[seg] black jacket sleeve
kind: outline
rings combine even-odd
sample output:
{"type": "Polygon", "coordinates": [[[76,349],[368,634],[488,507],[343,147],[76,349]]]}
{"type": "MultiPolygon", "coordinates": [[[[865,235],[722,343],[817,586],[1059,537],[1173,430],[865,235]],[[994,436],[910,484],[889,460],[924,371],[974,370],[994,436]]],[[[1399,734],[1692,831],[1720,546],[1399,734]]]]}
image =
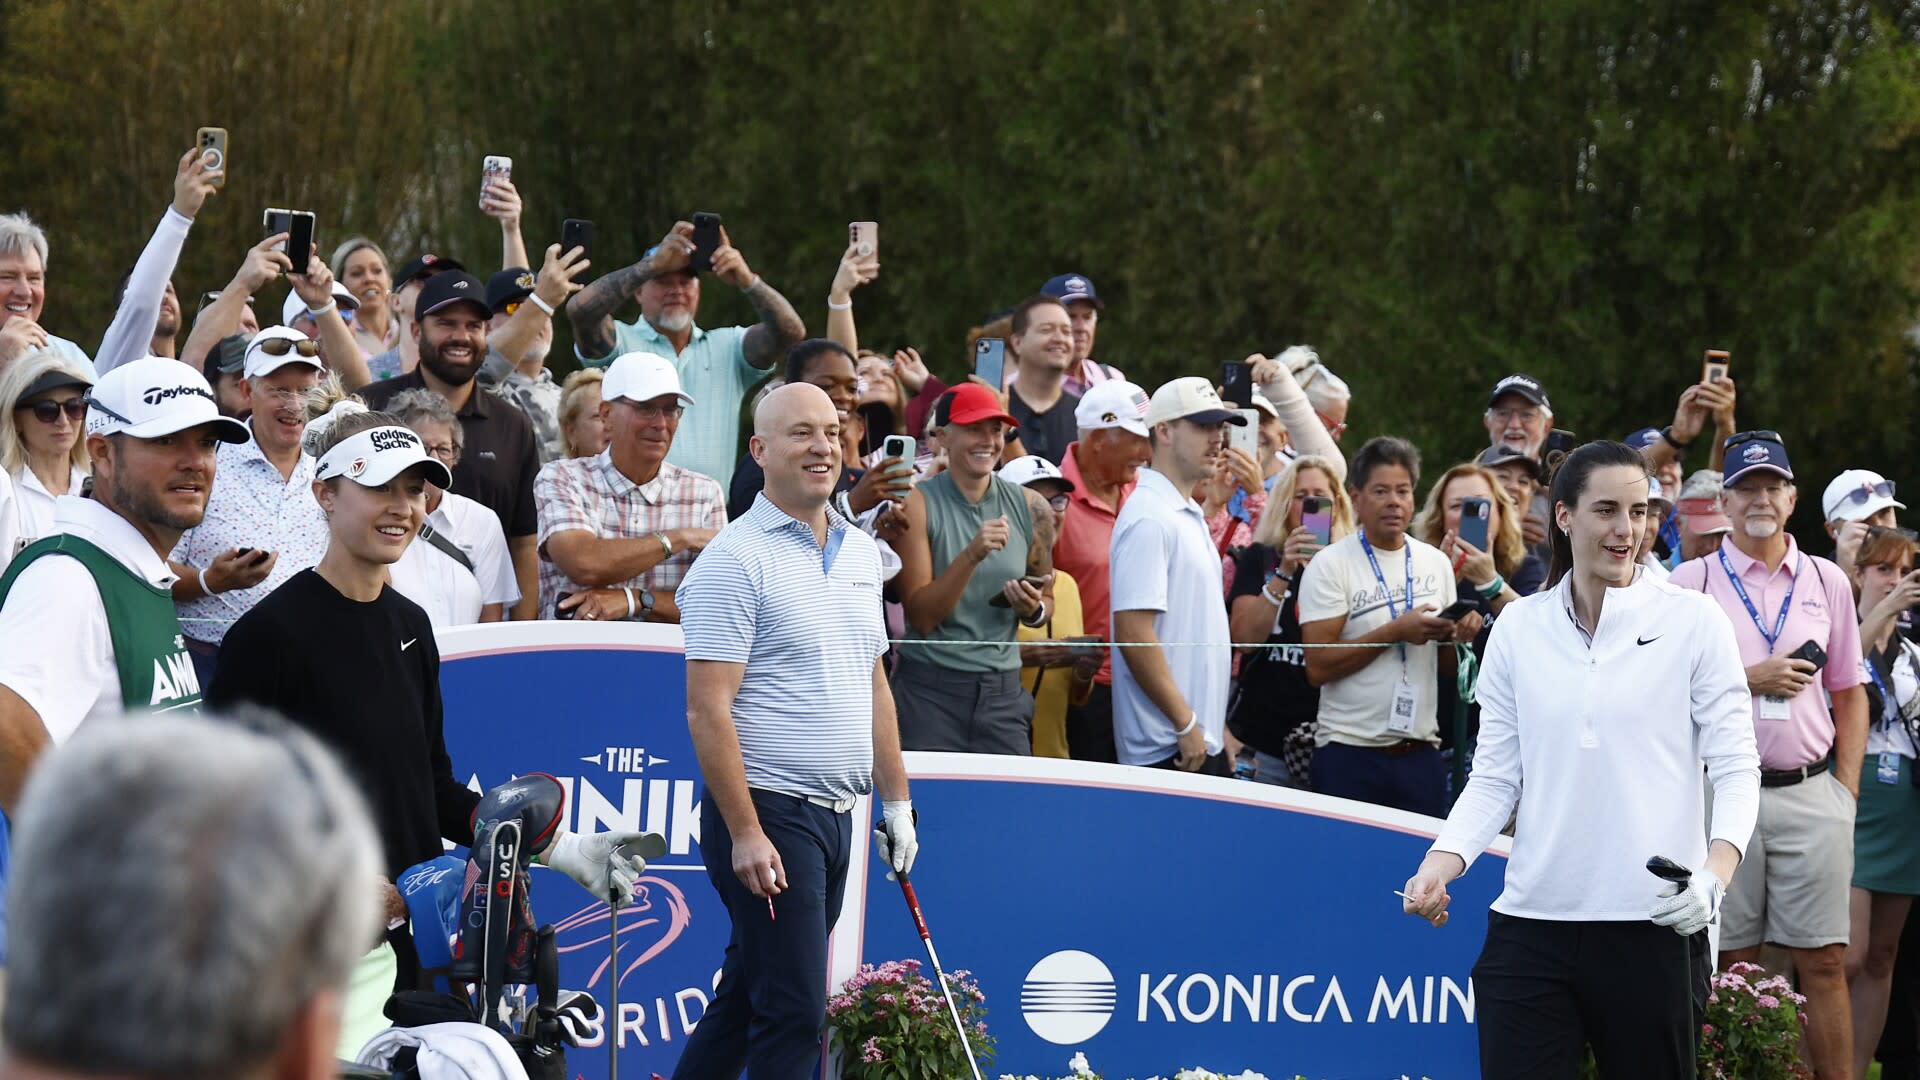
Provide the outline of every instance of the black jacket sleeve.
{"type": "Polygon", "coordinates": [[[430,629],[422,637],[422,662],[424,666],[424,710],[428,731],[437,817],[442,837],[457,844],[471,845],[473,841],[472,814],[481,797],[457,779],[444,739],[444,715],[439,680],[440,659],[430,629]]]}

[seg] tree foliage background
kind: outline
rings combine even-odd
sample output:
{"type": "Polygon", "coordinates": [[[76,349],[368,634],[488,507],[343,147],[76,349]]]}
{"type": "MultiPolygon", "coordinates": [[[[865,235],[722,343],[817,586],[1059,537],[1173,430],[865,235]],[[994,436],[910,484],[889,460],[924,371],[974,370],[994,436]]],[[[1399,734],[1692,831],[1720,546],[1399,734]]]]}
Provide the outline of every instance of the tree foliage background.
{"type": "MultiPolygon", "coordinates": [[[[598,222],[598,271],[635,259],[677,216],[721,211],[736,243],[817,329],[847,220],[880,220],[884,276],[857,297],[866,342],[918,345],[942,374],[958,374],[965,330],[1066,268],[1088,273],[1110,301],[1097,353],[1146,384],[1305,341],[1354,386],[1353,435],[1402,432],[1426,448],[1430,472],[1485,445],[1478,418],[1491,382],[1516,369],[1546,380],[1563,426],[1593,437],[1665,422],[1708,346],[1732,350],[1744,425],[1782,429],[1801,464],[1804,526],[1827,476],[1865,462],[1913,484],[1920,382],[1913,344],[1920,238],[1920,3],[1645,3],[1607,0],[1411,4],[1362,0],[1094,0],[782,4],[765,0],[115,0],[7,0],[0,21],[0,206],[28,208],[53,236],[48,328],[92,346],[108,319],[113,280],[132,261],[168,198],[172,165],[201,124],[231,129],[231,184],[201,216],[175,279],[184,297],[224,284],[268,205],[315,209],[324,251],[353,231],[374,235],[397,262],[426,247],[492,269],[498,230],[474,208],[482,154],[511,154],[536,252],[574,215],[598,222]]],[[[709,287],[705,322],[749,316],[731,290],[709,287]]]]}

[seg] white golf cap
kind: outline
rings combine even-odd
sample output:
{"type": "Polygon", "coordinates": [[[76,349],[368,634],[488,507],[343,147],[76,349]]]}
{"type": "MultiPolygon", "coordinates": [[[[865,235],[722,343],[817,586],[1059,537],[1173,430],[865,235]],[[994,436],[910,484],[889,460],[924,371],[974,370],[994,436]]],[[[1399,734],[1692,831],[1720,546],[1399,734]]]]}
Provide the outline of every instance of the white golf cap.
{"type": "Polygon", "coordinates": [[[427,465],[425,480],[444,489],[451,488],[452,476],[445,464],[428,454],[420,437],[408,428],[388,425],[369,429],[347,438],[326,452],[316,465],[315,478],[320,480],[343,477],[367,487],[385,484],[406,470],[418,465],[427,465]]]}
{"type": "Polygon", "coordinates": [[[649,353],[633,352],[617,357],[608,368],[601,387],[602,401],[611,401],[622,398],[635,402],[646,402],[669,394],[676,395],[683,406],[692,406],[696,401],[683,390],[676,367],[670,359],[649,353]]]}
{"type": "Polygon", "coordinates": [[[1149,434],[1145,419],[1149,404],[1147,393],[1136,384],[1123,380],[1108,380],[1089,387],[1075,408],[1076,429],[1083,431],[1118,428],[1145,438],[1149,434]]]}
{"type": "Polygon", "coordinates": [[[300,364],[323,370],[317,355],[317,343],[300,331],[287,326],[264,328],[249,342],[244,354],[243,377],[250,379],[265,376],[289,364],[300,364]],[[300,347],[303,342],[314,355],[303,355],[300,347]],[[269,342],[282,342],[284,345],[268,345],[269,342]],[[269,349],[280,349],[277,354],[269,349]]]}
{"type": "Polygon", "coordinates": [[[1267,417],[1276,420],[1280,419],[1277,409],[1258,388],[1253,388],[1251,395],[1251,403],[1253,408],[1263,413],[1267,417]]]}
{"type": "Polygon", "coordinates": [[[1154,392],[1147,411],[1146,422],[1149,428],[1160,423],[1185,419],[1197,424],[1231,423],[1237,426],[1246,426],[1247,420],[1228,407],[1220,398],[1214,386],[1206,378],[1194,376],[1174,379],[1164,384],[1154,392]]]}
{"type": "MultiPolygon", "coordinates": [[[[291,326],[295,318],[309,315],[309,310],[305,301],[297,292],[290,291],[283,304],[282,325],[291,326]]],[[[356,310],[360,302],[337,280],[332,284],[331,297],[344,310],[356,310]]]]}
{"type": "Polygon", "coordinates": [[[1025,487],[1037,481],[1045,480],[1057,482],[1069,491],[1074,490],[1076,485],[1069,479],[1048,459],[1035,455],[1027,455],[1010,461],[999,470],[999,475],[1003,480],[1025,487]]]}
{"type": "Polygon", "coordinates": [[[1829,521],[1860,521],[1886,508],[1906,509],[1905,505],[1894,498],[1894,484],[1876,472],[1864,469],[1849,469],[1836,476],[1825,489],[1822,502],[1825,519],[1829,521]]]}
{"type": "Polygon", "coordinates": [[[251,438],[246,427],[238,421],[220,414],[210,386],[199,372],[178,360],[149,356],[116,367],[100,378],[88,394],[87,435],[125,434],[142,440],[160,437],[211,424],[215,436],[225,442],[244,443],[251,438]]]}

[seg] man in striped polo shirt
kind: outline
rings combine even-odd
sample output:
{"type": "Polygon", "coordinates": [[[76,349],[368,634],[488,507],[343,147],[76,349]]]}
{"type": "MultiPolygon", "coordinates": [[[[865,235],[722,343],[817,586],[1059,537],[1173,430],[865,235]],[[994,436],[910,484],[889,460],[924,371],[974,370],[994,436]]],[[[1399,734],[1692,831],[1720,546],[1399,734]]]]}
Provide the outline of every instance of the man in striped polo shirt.
{"type": "Polygon", "coordinates": [[[750,452],[767,476],[750,511],[726,526],[700,556],[677,591],[686,646],[688,720],[706,786],[701,809],[702,847],[710,879],[729,908],[733,930],[716,993],[676,1066],[676,1078],[738,1078],[746,1068],[755,1080],[801,1080],[815,1075],[827,995],[827,938],[839,911],[855,843],[850,811],[857,797],[879,786],[884,823],[874,834],[881,857],[894,871],[910,871],[918,848],[891,691],[880,663],[886,636],[880,613],[881,563],[875,542],[828,506],[841,468],[839,417],[827,393],[810,384],[789,384],[773,391],[757,406],[750,452]]]}

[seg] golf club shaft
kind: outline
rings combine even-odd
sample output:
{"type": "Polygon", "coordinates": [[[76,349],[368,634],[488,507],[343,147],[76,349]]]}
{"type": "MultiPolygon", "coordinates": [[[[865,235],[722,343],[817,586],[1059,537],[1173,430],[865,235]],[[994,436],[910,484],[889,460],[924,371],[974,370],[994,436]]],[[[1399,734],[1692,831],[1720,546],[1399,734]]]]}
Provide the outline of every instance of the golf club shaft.
{"type": "Polygon", "coordinates": [[[984,1080],[971,1047],[964,1023],[939,959],[915,892],[906,873],[898,872],[898,877],[903,893],[927,953],[969,1063],[974,1080],[984,1080]]]}
{"type": "Polygon", "coordinates": [[[610,1014],[607,1032],[609,1051],[609,1080],[618,1080],[619,1025],[620,1021],[619,992],[620,973],[618,953],[618,925],[619,911],[614,902],[615,896],[610,888],[608,899],[610,911],[610,1014]]]}

